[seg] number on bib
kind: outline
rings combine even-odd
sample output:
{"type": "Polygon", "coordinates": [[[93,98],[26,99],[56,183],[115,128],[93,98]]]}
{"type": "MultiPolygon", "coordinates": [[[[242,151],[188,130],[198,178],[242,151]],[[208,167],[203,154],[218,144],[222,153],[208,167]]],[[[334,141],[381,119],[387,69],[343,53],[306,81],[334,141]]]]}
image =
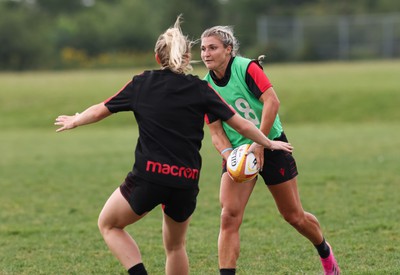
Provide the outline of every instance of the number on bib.
{"type": "Polygon", "coordinates": [[[250,106],[248,102],[242,98],[240,98],[235,101],[235,105],[237,109],[238,110],[243,113],[244,118],[250,121],[254,124],[257,125],[260,123],[259,120],[256,115],[254,110],[250,108],[250,106]]]}

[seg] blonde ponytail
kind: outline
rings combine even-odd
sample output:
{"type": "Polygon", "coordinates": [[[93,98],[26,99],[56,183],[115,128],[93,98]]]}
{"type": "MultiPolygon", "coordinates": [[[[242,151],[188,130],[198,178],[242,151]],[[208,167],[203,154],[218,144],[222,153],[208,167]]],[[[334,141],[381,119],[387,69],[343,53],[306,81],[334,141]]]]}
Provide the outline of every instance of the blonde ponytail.
{"type": "Polygon", "coordinates": [[[182,16],[183,15],[179,15],[173,27],[167,29],[164,33],[160,35],[156,43],[155,48],[155,52],[158,56],[162,69],[169,69],[176,73],[186,73],[192,71],[192,66],[190,65],[191,53],[191,47],[193,46],[193,42],[189,40],[187,36],[184,36],[180,27],[182,16]]]}

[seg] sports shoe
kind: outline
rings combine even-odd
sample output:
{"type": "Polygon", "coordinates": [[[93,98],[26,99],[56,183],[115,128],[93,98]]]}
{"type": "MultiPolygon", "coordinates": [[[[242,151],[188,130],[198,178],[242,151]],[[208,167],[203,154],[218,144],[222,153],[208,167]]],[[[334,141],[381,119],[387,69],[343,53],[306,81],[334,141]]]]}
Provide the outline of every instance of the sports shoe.
{"type": "Polygon", "coordinates": [[[320,258],[324,271],[324,275],[340,275],[340,269],[334,256],[333,251],[329,243],[327,243],[330,249],[330,254],[326,259],[320,258]]]}

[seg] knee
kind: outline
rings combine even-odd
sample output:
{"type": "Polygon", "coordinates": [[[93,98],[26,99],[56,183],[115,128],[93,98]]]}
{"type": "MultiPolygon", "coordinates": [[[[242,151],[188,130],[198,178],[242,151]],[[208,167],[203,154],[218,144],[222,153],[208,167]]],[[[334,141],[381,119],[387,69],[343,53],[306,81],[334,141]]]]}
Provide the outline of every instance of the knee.
{"type": "Polygon", "coordinates": [[[222,211],[221,218],[221,230],[235,231],[239,230],[239,228],[242,222],[242,215],[241,215],[238,213],[227,211],[222,211]]]}
{"type": "Polygon", "coordinates": [[[297,228],[301,227],[304,222],[305,217],[304,212],[298,211],[292,211],[294,212],[282,213],[282,215],[285,221],[289,223],[292,226],[296,228],[297,228]]]}
{"type": "Polygon", "coordinates": [[[104,219],[104,217],[103,219],[101,214],[98,218],[97,225],[99,230],[102,235],[105,235],[108,230],[109,230],[109,228],[106,223],[104,219]]]}
{"type": "Polygon", "coordinates": [[[165,251],[169,254],[170,253],[179,252],[177,251],[185,250],[186,248],[186,242],[184,239],[183,241],[171,243],[165,242],[164,247],[165,247],[165,251]]]}
{"type": "Polygon", "coordinates": [[[115,228],[117,227],[113,224],[101,214],[100,214],[98,218],[97,225],[100,232],[103,236],[107,235],[113,228],[115,228]]]}

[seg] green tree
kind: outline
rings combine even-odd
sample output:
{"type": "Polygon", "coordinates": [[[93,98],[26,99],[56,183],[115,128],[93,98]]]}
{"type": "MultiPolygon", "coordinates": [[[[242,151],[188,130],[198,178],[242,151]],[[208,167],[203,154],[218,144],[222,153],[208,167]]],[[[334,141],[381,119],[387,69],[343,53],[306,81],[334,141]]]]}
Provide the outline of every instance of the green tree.
{"type": "MultiPolygon", "coordinates": [[[[252,57],[264,50],[257,44],[257,20],[262,15],[272,16],[281,15],[294,16],[303,15],[362,14],[400,12],[400,1],[384,0],[339,0],[335,1],[319,0],[170,0],[67,0],[0,0],[0,70],[11,69],[25,69],[45,67],[51,68],[65,48],[71,48],[89,57],[95,57],[107,53],[134,52],[151,52],[158,35],[175,21],[177,15],[182,14],[184,18],[183,31],[193,39],[199,38],[203,30],[214,25],[232,25],[241,44],[242,55],[253,51],[252,57]]],[[[279,59],[283,60],[286,54],[279,45],[274,52],[281,50],[279,59]]],[[[199,49],[195,46],[194,51],[199,49]]]]}
{"type": "Polygon", "coordinates": [[[0,69],[7,69],[18,70],[35,68],[39,68],[49,62],[49,58],[51,54],[51,50],[50,39],[48,35],[49,31],[46,18],[40,17],[38,11],[30,7],[9,5],[1,5],[0,10],[0,69]]]}
{"type": "Polygon", "coordinates": [[[36,6],[43,12],[44,12],[55,15],[62,14],[68,14],[76,12],[84,8],[81,0],[70,0],[66,1],[62,0],[36,0],[36,6]]]}

